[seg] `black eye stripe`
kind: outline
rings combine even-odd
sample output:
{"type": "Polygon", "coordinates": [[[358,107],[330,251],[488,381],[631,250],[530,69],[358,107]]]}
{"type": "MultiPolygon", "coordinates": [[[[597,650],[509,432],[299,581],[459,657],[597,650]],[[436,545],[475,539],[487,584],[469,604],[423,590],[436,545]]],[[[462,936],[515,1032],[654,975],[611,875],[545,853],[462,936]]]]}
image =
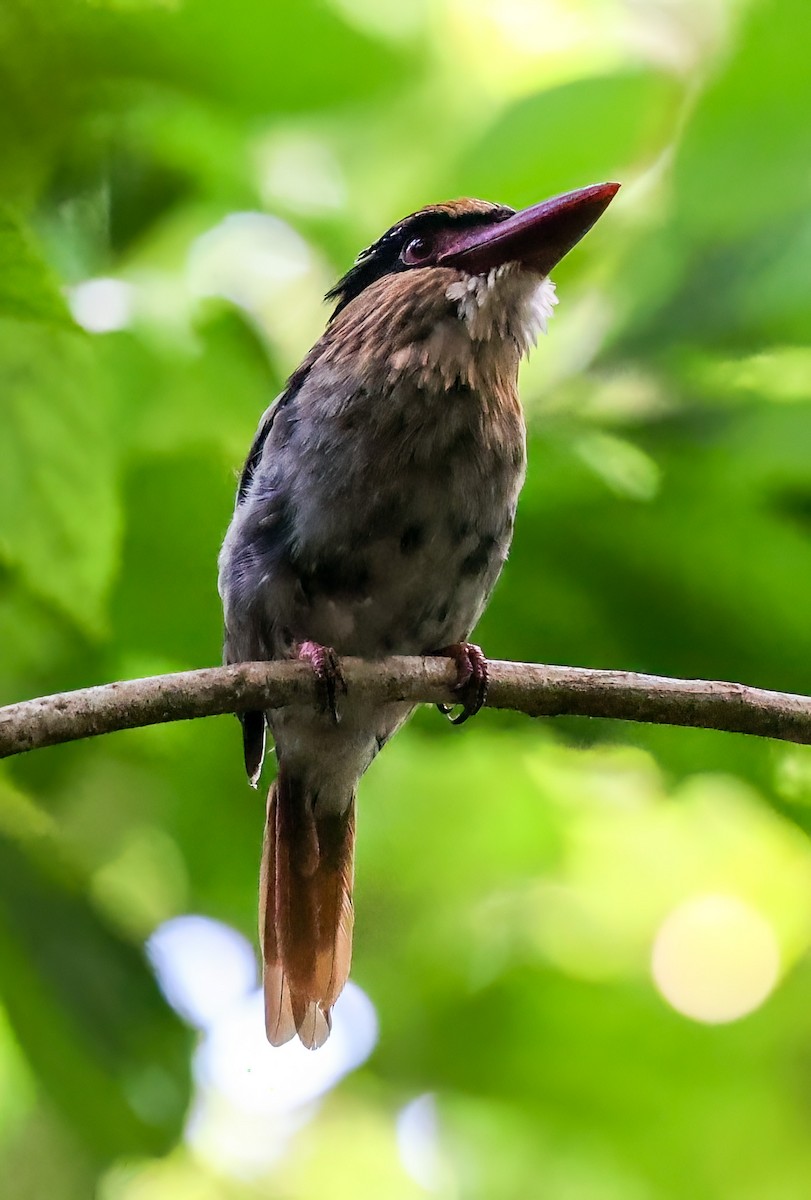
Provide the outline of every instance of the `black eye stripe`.
{"type": "MultiPolygon", "coordinates": [[[[433,240],[442,230],[477,225],[495,220],[503,220],[513,214],[514,210],[505,206],[493,206],[493,210],[455,213],[436,209],[415,213],[396,224],[371,245],[359,254],[353,266],[327,294],[326,299],[337,301],[331,320],[367,287],[385,275],[406,270],[410,266],[429,265],[416,257],[406,256],[406,247],[419,239],[433,240]]],[[[430,249],[424,257],[430,259],[430,249]]]]}

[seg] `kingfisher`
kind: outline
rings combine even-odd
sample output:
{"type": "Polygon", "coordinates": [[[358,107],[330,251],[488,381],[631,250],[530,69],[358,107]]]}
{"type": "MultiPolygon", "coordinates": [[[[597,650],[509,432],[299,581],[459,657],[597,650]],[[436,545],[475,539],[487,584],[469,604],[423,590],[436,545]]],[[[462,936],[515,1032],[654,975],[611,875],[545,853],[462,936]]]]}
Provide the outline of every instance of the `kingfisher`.
{"type": "Polygon", "coordinates": [[[618,191],[619,183],[603,183],[582,188],[517,211],[507,206],[471,198],[429,205],[399,221],[363,252],[326,297],[335,304],[325,331],[261,419],[239,479],[235,509],[219,558],[219,588],[225,612],[225,663],[303,658],[316,673],[321,701],[241,714],[245,765],[251,784],[257,786],[270,729],[279,766],[268,796],[260,877],[259,919],[267,1038],[275,1046],[297,1036],[307,1048],[318,1048],[330,1034],[332,1007],[347,981],[351,961],[356,789],[370,762],[415,708],[408,702],[371,703],[347,688],[340,667],[340,656],[443,655],[455,661],[460,712],[451,718],[458,724],[476,713],[486,698],[487,661],[469,639],[507,558],[526,461],[525,424],[517,389],[518,365],[545,329],[557,299],[549,273],[592,227],[618,191]]]}

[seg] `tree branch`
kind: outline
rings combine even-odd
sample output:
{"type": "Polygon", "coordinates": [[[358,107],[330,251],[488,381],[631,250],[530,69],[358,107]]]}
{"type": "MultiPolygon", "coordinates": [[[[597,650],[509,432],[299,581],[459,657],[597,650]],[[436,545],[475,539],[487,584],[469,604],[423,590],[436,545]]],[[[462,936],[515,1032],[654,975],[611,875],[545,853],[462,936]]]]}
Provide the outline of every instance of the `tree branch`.
{"type": "MultiPolygon", "coordinates": [[[[574,715],[714,729],[811,744],[811,697],[767,691],[729,682],[682,680],[624,672],[494,661],[490,663],[489,707],[514,710],[535,717],[574,715]]],[[[300,703],[312,705],[319,703],[311,668],[297,661],[241,664],[119,682],[21,702],[0,709],[0,758],[73,740],[146,725],[300,703]]],[[[451,662],[440,658],[394,657],[377,662],[346,658],[343,667],[349,690],[379,703],[394,701],[452,703],[455,668],[451,662]]]]}

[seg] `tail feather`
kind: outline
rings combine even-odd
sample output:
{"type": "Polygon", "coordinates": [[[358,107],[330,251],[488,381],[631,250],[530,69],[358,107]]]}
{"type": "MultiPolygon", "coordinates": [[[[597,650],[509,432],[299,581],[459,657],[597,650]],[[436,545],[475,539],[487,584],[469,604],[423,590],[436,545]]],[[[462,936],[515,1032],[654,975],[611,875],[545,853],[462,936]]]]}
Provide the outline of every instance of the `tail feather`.
{"type": "Polygon", "coordinates": [[[276,800],[274,784],[269,791],[263,851],[260,873],[260,887],[259,932],[264,966],[263,979],[265,1002],[265,1021],[268,1040],[275,1046],[283,1045],[295,1035],[296,1031],[289,988],[285,974],[280,964],[273,905],[268,903],[275,893],[276,864],[275,843],[276,800]]]}
{"type": "Polygon", "coordinates": [[[265,1010],[265,1021],[267,1037],[270,1043],[275,1046],[280,1046],[291,1040],[297,1032],[296,1020],[294,1016],[289,986],[283,971],[278,964],[265,965],[264,976],[265,1010]]]}
{"type": "Polygon", "coordinates": [[[267,1039],[274,1045],[282,1045],[296,1034],[309,1049],[324,1043],[330,1032],[330,1010],[346,982],[350,969],[353,917],[352,898],[354,839],[354,796],[350,797],[343,812],[320,815],[314,809],[314,798],[290,775],[281,763],[278,778],[270,790],[260,884],[260,933],[263,955],[267,1039]]]}
{"type": "Polygon", "coordinates": [[[315,968],[315,987],[322,995],[327,1009],[333,1005],[344,986],[350,970],[354,916],[352,897],[355,823],[354,797],[345,814],[322,818],[319,839],[322,854],[318,881],[319,931],[315,968]]]}

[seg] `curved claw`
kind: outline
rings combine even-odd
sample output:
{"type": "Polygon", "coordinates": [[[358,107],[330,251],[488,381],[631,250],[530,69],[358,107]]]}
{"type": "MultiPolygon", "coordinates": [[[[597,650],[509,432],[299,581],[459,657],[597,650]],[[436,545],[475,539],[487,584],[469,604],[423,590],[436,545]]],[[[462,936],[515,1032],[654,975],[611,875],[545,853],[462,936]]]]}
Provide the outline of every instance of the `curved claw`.
{"type": "Polygon", "coordinates": [[[347,687],[338,656],[333,648],[324,646],[312,641],[303,641],[298,648],[298,658],[311,666],[322,693],[322,702],[324,710],[330,713],[335,724],[339,721],[336,702],[338,690],[346,695],[347,687]]]}
{"type": "Polygon", "coordinates": [[[453,690],[459,694],[459,702],[463,705],[462,712],[455,716],[451,716],[453,706],[442,704],[435,706],[455,725],[460,725],[479,712],[486,700],[488,687],[488,662],[480,647],[471,643],[464,642],[453,644],[436,652],[436,656],[450,657],[457,665],[457,681],[453,690]]]}

